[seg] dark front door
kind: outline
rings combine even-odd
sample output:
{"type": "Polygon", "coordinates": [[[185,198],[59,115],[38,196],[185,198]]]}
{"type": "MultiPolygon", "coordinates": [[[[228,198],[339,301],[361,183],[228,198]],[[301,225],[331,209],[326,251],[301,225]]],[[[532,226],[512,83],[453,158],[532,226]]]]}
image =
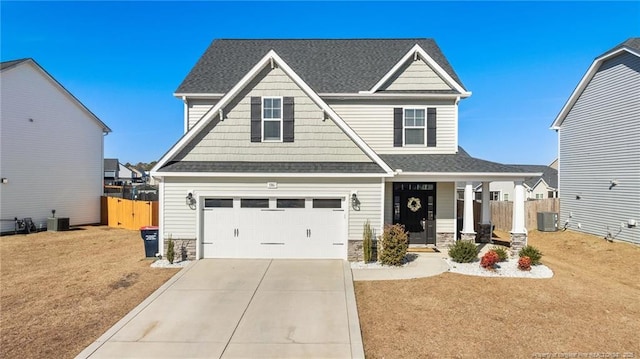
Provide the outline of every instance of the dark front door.
{"type": "Polygon", "coordinates": [[[399,223],[404,225],[409,235],[409,244],[435,244],[436,235],[435,220],[435,183],[394,183],[394,223],[399,223]]]}

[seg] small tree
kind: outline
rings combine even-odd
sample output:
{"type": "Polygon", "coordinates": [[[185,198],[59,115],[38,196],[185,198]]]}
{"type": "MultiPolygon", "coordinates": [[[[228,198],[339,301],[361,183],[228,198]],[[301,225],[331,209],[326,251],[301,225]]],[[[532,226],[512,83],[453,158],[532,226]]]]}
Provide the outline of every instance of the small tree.
{"type": "Polygon", "coordinates": [[[175,258],[174,243],[172,239],[169,239],[168,243],[167,254],[166,252],[167,259],[172,265],[173,263],[175,258]]]}
{"type": "Polygon", "coordinates": [[[364,262],[366,263],[372,261],[373,249],[373,232],[370,223],[368,219],[364,225],[363,236],[363,246],[364,262]]]}
{"type": "Polygon", "coordinates": [[[408,248],[408,235],[403,225],[397,224],[392,225],[385,225],[383,233],[378,242],[382,247],[378,253],[379,260],[382,264],[398,266],[402,265],[408,248]]]}

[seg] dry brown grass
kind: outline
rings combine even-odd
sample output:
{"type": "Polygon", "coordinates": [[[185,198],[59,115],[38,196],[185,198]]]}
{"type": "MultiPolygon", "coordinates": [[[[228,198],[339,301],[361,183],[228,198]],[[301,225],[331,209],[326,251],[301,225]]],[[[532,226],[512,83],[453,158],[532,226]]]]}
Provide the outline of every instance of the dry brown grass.
{"type": "Polygon", "coordinates": [[[619,354],[622,359],[625,352],[640,357],[640,247],[626,243],[610,243],[600,238],[570,231],[550,233],[532,231],[528,242],[543,252],[542,262],[555,271],[552,279],[525,279],[476,277],[447,273],[435,277],[402,281],[356,282],[355,287],[366,356],[370,358],[535,358],[537,353],[619,354]]]}
{"type": "Polygon", "coordinates": [[[152,261],[144,259],[144,246],[139,232],[105,227],[83,227],[81,229],[64,232],[43,232],[35,234],[0,237],[0,270],[1,274],[0,291],[0,327],[1,331],[0,358],[72,358],[96,339],[178,271],[174,269],[156,269],[148,267],[152,261]]]}

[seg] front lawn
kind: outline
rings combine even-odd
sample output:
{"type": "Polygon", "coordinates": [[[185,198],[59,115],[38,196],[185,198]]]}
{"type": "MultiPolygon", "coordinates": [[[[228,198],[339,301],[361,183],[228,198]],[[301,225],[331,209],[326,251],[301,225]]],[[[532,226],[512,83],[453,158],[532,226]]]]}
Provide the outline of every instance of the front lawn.
{"type": "Polygon", "coordinates": [[[0,237],[0,309],[0,358],[73,358],[149,295],[176,273],[177,269],[157,269],[148,267],[152,261],[144,259],[144,245],[138,231],[99,227],[84,227],[65,232],[43,232],[35,234],[6,236],[0,237]]]}
{"type": "Polygon", "coordinates": [[[554,271],[554,277],[549,279],[528,279],[476,277],[447,273],[435,277],[400,281],[355,282],[358,309],[366,356],[373,358],[542,358],[546,355],[582,355],[577,357],[640,357],[640,247],[626,243],[610,243],[601,238],[569,231],[552,233],[531,231],[528,242],[543,252],[542,262],[554,271]]]}

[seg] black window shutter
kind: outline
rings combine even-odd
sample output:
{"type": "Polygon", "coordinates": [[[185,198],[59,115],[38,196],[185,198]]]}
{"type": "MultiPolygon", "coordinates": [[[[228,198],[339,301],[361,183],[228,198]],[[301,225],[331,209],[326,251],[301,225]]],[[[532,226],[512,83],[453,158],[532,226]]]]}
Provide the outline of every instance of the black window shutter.
{"type": "Polygon", "coordinates": [[[402,147],[403,139],[403,108],[394,108],[394,147],[402,147]]]}
{"type": "Polygon", "coordinates": [[[284,97],[283,100],[283,142],[294,142],[294,97],[284,97]]]}
{"type": "Polygon", "coordinates": [[[262,108],[261,97],[251,97],[251,142],[261,142],[262,138],[261,117],[262,108]]]}
{"type": "Polygon", "coordinates": [[[427,147],[436,147],[436,139],[437,135],[436,122],[436,108],[428,108],[427,111],[427,147]]]}

